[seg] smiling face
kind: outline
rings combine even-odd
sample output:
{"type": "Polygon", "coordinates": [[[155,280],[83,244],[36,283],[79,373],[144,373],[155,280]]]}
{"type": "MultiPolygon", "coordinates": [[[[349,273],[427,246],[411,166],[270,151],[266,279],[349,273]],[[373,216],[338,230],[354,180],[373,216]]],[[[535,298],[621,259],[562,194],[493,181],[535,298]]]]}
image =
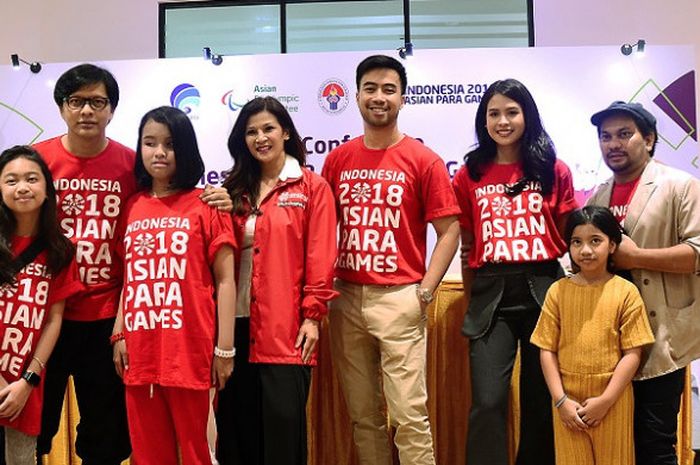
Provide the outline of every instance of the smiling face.
{"type": "Polygon", "coordinates": [[[246,145],[252,156],[263,166],[272,166],[279,167],[283,166],[286,155],[284,147],[285,141],[289,139],[289,134],[287,130],[283,129],[278,120],[273,114],[267,111],[262,111],[251,116],[248,120],[245,132],[245,139],[246,145]]]}
{"type": "Polygon", "coordinates": [[[2,195],[2,201],[16,216],[21,215],[34,214],[38,216],[42,205],[46,199],[46,180],[43,175],[40,166],[35,162],[22,157],[19,157],[7,163],[0,174],[0,188],[2,195]]]}
{"type": "Polygon", "coordinates": [[[359,90],[356,96],[357,103],[365,125],[378,128],[391,126],[396,124],[399,112],[403,106],[403,97],[401,93],[401,83],[399,74],[394,69],[384,68],[377,68],[367,72],[361,77],[359,90]]]}
{"type": "MultiPolygon", "coordinates": [[[[99,144],[106,138],[106,128],[113,116],[113,110],[110,104],[100,110],[94,110],[87,102],[79,109],[74,110],[69,107],[67,102],[63,102],[60,112],[62,117],[66,123],[69,137],[78,139],[84,141],[94,141],[99,144]]],[[[85,99],[98,98],[108,99],[106,87],[102,82],[97,83],[84,86],[68,97],[77,97],[85,99]]]]}
{"type": "Polygon", "coordinates": [[[521,105],[517,102],[502,94],[495,93],[488,103],[486,114],[486,126],[488,134],[498,146],[506,147],[520,144],[521,139],[525,130],[525,117],[521,105]]]}
{"type": "Polygon", "coordinates": [[[176,162],[171,133],[167,125],[149,119],[144,126],[140,143],[143,163],[146,170],[153,179],[153,186],[154,190],[168,187],[175,175],[176,171],[176,162]]]}
{"type": "Polygon", "coordinates": [[[608,258],[615,250],[616,246],[606,234],[592,224],[585,224],[574,227],[570,241],[569,250],[572,261],[576,263],[580,268],[582,272],[594,276],[599,274],[603,274],[607,271],[608,258]]]}

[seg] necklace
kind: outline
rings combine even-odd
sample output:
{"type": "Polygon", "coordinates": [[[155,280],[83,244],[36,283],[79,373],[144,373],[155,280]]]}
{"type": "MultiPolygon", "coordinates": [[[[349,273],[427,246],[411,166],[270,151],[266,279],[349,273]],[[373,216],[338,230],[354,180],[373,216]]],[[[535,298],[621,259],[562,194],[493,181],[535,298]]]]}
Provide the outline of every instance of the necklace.
{"type": "Polygon", "coordinates": [[[150,193],[151,197],[156,198],[160,198],[169,196],[177,192],[180,189],[168,189],[156,191],[156,190],[151,189],[150,193]]]}

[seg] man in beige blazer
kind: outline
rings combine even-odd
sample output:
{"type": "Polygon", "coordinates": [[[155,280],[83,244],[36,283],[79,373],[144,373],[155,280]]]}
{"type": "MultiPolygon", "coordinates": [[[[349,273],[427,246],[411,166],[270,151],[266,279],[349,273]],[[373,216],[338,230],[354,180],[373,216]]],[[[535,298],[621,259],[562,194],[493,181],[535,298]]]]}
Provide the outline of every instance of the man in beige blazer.
{"type": "Polygon", "coordinates": [[[597,128],[603,160],[613,173],[613,177],[600,185],[588,203],[609,207],[621,222],[628,234],[612,258],[617,269],[629,270],[643,298],[656,340],[654,344],[644,348],[642,363],[633,383],[635,398],[635,444],[637,465],[676,465],[677,419],[685,378],[685,367],[700,356],[700,180],[685,172],[670,167],[652,159],[658,137],[655,117],[640,104],[617,101],[591,117],[591,121],[597,128]]]}

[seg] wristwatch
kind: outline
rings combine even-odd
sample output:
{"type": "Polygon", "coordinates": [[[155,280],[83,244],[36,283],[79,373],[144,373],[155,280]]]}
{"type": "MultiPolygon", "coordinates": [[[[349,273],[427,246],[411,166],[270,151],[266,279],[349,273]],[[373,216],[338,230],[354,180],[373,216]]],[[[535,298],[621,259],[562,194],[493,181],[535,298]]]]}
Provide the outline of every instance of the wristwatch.
{"type": "Polygon", "coordinates": [[[33,387],[37,387],[40,383],[41,381],[41,377],[37,373],[30,371],[24,371],[21,377],[23,379],[31,386],[33,387]]]}
{"type": "Polygon", "coordinates": [[[426,288],[420,288],[420,287],[416,289],[416,293],[420,302],[425,304],[429,304],[434,300],[434,296],[430,289],[426,288]]]}

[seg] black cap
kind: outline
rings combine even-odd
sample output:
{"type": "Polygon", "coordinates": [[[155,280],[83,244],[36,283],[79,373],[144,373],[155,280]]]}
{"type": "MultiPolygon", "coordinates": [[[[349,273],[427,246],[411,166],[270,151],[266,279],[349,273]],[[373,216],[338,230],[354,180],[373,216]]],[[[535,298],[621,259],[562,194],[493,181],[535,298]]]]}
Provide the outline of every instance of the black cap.
{"type": "Polygon", "coordinates": [[[650,128],[655,129],[656,125],[656,118],[639,103],[629,103],[622,101],[615,101],[609,105],[606,109],[600,111],[592,115],[591,119],[591,123],[599,128],[604,119],[614,113],[626,113],[633,117],[636,120],[641,120],[650,128]]]}

